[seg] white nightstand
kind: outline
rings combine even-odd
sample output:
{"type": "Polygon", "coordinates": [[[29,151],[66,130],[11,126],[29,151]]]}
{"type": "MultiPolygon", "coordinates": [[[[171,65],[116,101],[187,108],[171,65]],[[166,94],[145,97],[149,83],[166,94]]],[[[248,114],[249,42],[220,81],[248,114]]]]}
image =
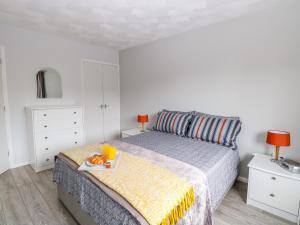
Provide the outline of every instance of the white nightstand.
{"type": "Polygon", "coordinates": [[[249,169],[247,204],[254,206],[288,220],[296,223],[299,225],[300,217],[300,174],[294,174],[282,168],[275,163],[270,161],[271,157],[264,155],[256,153],[254,157],[248,165],[249,169]]]}
{"type": "Polygon", "coordinates": [[[142,132],[140,128],[135,128],[131,129],[125,130],[121,132],[121,137],[123,138],[132,136],[136,135],[146,132],[150,131],[148,130],[144,130],[146,131],[142,132]]]}

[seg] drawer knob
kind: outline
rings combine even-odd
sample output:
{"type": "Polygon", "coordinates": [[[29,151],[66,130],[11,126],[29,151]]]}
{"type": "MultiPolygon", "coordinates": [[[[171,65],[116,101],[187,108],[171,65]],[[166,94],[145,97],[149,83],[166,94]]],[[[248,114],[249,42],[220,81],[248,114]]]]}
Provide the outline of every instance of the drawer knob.
{"type": "Polygon", "coordinates": [[[77,112],[74,112],[74,114],[77,114],[77,112]]]}
{"type": "Polygon", "coordinates": [[[76,145],[78,142],[75,142],[76,145]]]}
{"type": "Polygon", "coordinates": [[[271,177],[272,180],[276,180],[276,177],[271,177]]]}
{"type": "Polygon", "coordinates": [[[43,138],[48,139],[48,137],[45,137],[43,138]]]}
{"type": "Polygon", "coordinates": [[[45,148],[45,150],[49,150],[49,148],[45,148]]]}
{"type": "Polygon", "coordinates": [[[74,124],[77,124],[77,122],[74,122],[74,124]]]}
{"type": "Polygon", "coordinates": [[[47,125],[44,125],[44,128],[47,128],[47,125]]]}
{"type": "Polygon", "coordinates": [[[44,117],[48,116],[46,115],[48,114],[43,114],[44,117]]]}
{"type": "Polygon", "coordinates": [[[77,133],[75,130],[74,134],[78,134],[77,133]]]}
{"type": "Polygon", "coordinates": [[[46,161],[49,161],[51,159],[47,158],[46,161]]]}
{"type": "Polygon", "coordinates": [[[270,197],[275,197],[275,195],[274,194],[270,194],[270,197]]]}

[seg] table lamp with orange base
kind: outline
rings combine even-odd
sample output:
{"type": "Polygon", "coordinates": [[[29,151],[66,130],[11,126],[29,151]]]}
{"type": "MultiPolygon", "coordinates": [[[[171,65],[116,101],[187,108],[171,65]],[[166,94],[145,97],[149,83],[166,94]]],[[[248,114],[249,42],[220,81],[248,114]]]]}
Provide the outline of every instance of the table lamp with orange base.
{"type": "Polygon", "coordinates": [[[141,115],[139,114],[137,117],[137,121],[142,124],[141,132],[144,132],[145,131],[144,124],[145,122],[146,124],[149,120],[148,115],[147,114],[141,115]]]}
{"type": "Polygon", "coordinates": [[[266,143],[277,146],[276,147],[275,152],[275,158],[271,161],[273,161],[277,162],[279,159],[279,155],[280,147],[283,146],[290,146],[290,133],[286,131],[273,130],[269,130],[267,134],[267,138],[266,143]]]}

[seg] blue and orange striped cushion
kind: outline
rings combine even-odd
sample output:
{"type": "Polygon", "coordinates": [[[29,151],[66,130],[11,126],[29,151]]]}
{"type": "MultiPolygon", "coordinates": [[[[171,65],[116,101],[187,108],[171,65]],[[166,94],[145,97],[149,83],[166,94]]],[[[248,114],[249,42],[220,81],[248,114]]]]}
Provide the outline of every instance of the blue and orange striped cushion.
{"type": "Polygon", "coordinates": [[[192,118],[192,114],[183,112],[178,112],[163,110],[157,114],[157,121],[155,127],[154,125],[154,130],[165,132],[182,136],[185,136],[187,131],[188,126],[192,118]]]}
{"type": "Polygon", "coordinates": [[[191,138],[200,139],[203,141],[214,143],[235,149],[237,148],[236,141],[237,136],[241,129],[241,122],[239,118],[235,117],[223,117],[213,116],[204,114],[200,114],[194,116],[191,123],[187,136],[191,138]]]}

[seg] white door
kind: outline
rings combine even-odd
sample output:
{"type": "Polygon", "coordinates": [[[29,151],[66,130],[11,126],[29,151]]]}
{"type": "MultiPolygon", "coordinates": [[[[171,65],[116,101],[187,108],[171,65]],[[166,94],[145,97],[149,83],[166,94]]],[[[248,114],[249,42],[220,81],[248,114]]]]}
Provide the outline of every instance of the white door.
{"type": "MultiPolygon", "coordinates": [[[[9,160],[8,151],[7,134],[5,118],[4,103],[4,89],[3,82],[2,65],[0,60],[0,173],[2,173],[7,170],[9,169],[9,160]]],[[[0,59],[1,61],[1,57],[0,59]]]]}
{"type": "Polygon", "coordinates": [[[105,141],[111,140],[119,137],[120,133],[120,99],[119,76],[119,70],[117,66],[109,65],[105,65],[101,65],[102,70],[103,82],[103,86],[104,120],[104,135],[105,141]]]}
{"type": "Polygon", "coordinates": [[[86,144],[93,144],[105,141],[104,140],[103,129],[103,113],[101,108],[103,97],[102,86],[101,67],[99,63],[87,62],[85,61],[83,64],[83,75],[84,91],[83,95],[84,105],[84,124],[86,140],[86,144]]]}

